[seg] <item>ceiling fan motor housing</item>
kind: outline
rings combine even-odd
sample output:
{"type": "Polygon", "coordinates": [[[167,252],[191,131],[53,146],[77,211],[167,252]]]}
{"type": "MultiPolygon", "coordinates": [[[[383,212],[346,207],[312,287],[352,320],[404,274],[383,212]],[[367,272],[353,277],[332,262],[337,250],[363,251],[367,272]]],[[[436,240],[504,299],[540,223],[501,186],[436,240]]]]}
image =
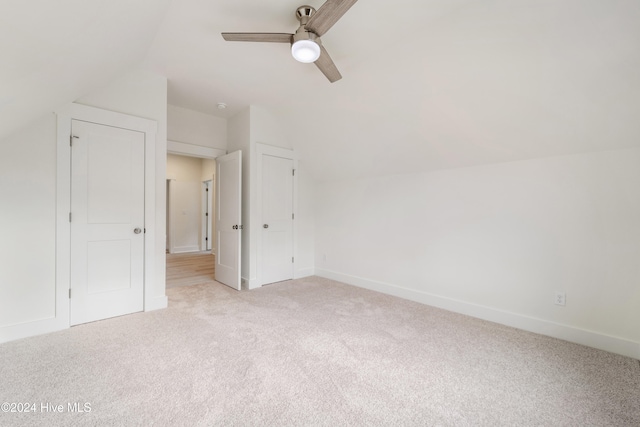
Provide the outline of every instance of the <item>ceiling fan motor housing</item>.
{"type": "Polygon", "coordinates": [[[311,6],[305,5],[299,7],[296,11],[296,16],[300,22],[300,26],[295,33],[292,38],[292,44],[298,41],[303,40],[307,40],[312,41],[320,45],[321,41],[319,36],[313,32],[306,29],[305,26],[309,20],[316,11],[316,9],[311,6]]]}
{"type": "Polygon", "coordinates": [[[301,24],[292,38],[292,54],[294,58],[300,62],[307,63],[315,62],[319,57],[321,53],[321,41],[319,36],[315,33],[306,29],[306,25],[311,17],[315,12],[314,8],[310,6],[301,6],[296,11],[296,15],[301,24]]]}
{"type": "Polygon", "coordinates": [[[320,45],[321,43],[320,37],[318,36],[314,33],[305,29],[304,26],[300,26],[292,38],[292,43],[294,43],[301,40],[309,40],[315,42],[320,45]]]}

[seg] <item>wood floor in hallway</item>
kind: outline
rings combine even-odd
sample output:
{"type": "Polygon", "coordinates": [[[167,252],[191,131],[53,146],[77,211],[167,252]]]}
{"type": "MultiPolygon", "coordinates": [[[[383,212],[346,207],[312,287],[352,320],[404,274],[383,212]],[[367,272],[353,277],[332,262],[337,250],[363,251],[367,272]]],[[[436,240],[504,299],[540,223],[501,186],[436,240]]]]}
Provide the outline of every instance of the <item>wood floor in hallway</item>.
{"type": "Polygon", "coordinates": [[[166,269],[167,273],[166,282],[166,289],[170,288],[200,284],[215,281],[215,256],[209,252],[197,252],[193,253],[167,254],[166,263],[166,269]]]}

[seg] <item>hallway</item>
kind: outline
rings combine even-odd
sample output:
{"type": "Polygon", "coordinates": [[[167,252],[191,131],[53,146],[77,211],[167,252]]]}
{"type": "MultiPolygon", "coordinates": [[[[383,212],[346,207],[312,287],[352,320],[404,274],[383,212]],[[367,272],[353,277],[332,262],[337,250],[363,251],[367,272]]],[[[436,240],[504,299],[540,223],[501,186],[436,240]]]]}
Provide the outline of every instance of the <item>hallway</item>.
{"type": "Polygon", "coordinates": [[[188,286],[215,281],[215,256],[209,252],[192,252],[190,253],[166,254],[166,289],[170,288],[188,286]]]}

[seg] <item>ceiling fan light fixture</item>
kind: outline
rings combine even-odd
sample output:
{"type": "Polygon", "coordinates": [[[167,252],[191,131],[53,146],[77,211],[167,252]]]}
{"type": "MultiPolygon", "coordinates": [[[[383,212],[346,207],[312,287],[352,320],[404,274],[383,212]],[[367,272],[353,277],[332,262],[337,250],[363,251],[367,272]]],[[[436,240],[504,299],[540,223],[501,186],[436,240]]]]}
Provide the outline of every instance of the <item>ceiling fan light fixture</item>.
{"type": "Polygon", "coordinates": [[[293,43],[291,49],[292,56],[298,61],[304,63],[312,63],[316,61],[320,56],[321,50],[319,45],[314,41],[307,39],[298,40],[293,43]]]}

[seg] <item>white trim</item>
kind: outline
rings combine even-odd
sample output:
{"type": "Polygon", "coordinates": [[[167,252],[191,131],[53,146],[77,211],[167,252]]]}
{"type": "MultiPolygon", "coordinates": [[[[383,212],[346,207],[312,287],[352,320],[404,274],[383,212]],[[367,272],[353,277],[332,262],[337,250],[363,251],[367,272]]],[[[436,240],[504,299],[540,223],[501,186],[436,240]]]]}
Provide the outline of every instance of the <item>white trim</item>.
{"type": "Polygon", "coordinates": [[[201,158],[214,159],[220,156],[227,154],[226,150],[208,147],[175,141],[167,140],[167,153],[201,158]]]}
{"type": "Polygon", "coordinates": [[[203,252],[200,247],[199,245],[192,245],[188,246],[183,246],[172,248],[171,254],[183,253],[202,252],[203,252]]]}
{"type": "Polygon", "coordinates": [[[168,296],[161,296],[159,297],[153,297],[145,299],[145,311],[151,311],[156,310],[163,309],[168,307],[168,296]]]}
{"type": "Polygon", "coordinates": [[[294,272],[295,274],[294,279],[296,279],[308,277],[316,275],[315,270],[314,268],[306,268],[308,269],[304,269],[298,270],[294,272]]]}
{"type": "Polygon", "coordinates": [[[201,181],[202,185],[201,189],[202,193],[201,202],[201,219],[200,242],[200,251],[207,251],[211,250],[213,254],[213,243],[212,241],[213,237],[211,224],[215,214],[209,211],[209,205],[214,206],[212,201],[214,190],[214,179],[209,179],[204,181],[201,181]],[[211,249],[207,248],[211,243],[211,249]]]}
{"type": "MultiPolygon", "coordinates": [[[[256,202],[252,210],[254,212],[252,226],[253,230],[256,230],[256,279],[249,281],[250,289],[264,285],[262,277],[262,236],[260,223],[262,220],[262,187],[261,183],[262,171],[262,163],[263,155],[267,155],[292,160],[293,168],[296,171],[298,167],[298,160],[293,150],[269,145],[261,143],[255,143],[257,160],[256,171],[256,202]]],[[[292,278],[296,278],[296,274],[297,244],[297,222],[294,218],[292,233],[292,250],[294,261],[292,264],[292,278]]],[[[297,190],[298,186],[297,181],[297,174],[293,174],[293,203],[292,208],[295,219],[297,213],[298,201],[297,190]]]]}
{"type": "Polygon", "coordinates": [[[68,218],[70,207],[70,196],[71,174],[69,138],[71,134],[71,120],[78,120],[143,132],[145,136],[145,213],[144,284],[144,310],[149,311],[167,306],[166,296],[159,297],[153,296],[151,291],[155,282],[155,234],[156,224],[155,213],[156,191],[156,170],[155,165],[157,122],[155,121],[73,103],[58,110],[57,155],[56,242],[56,316],[49,330],[69,328],[69,304],[68,293],[70,286],[70,225],[68,218]]]}
{"type": "Polygon", "coordinates": [[[241,277],[241,281],[242,287],[243,289],[252,290],[258,288],[262,286],[263,285],[256,280],[258,279],[253,279],[251,280],[244,277],[241,277]]]}
{"type": "Polygon", "coordinates": [[[607,351],[640,360],[640,343],[632,341],[545,320],[453,299],[395,285],[323,269],[316,269],[316,275],[355,286],[387,294],[458,313],[520,329],[607,351]]]}

